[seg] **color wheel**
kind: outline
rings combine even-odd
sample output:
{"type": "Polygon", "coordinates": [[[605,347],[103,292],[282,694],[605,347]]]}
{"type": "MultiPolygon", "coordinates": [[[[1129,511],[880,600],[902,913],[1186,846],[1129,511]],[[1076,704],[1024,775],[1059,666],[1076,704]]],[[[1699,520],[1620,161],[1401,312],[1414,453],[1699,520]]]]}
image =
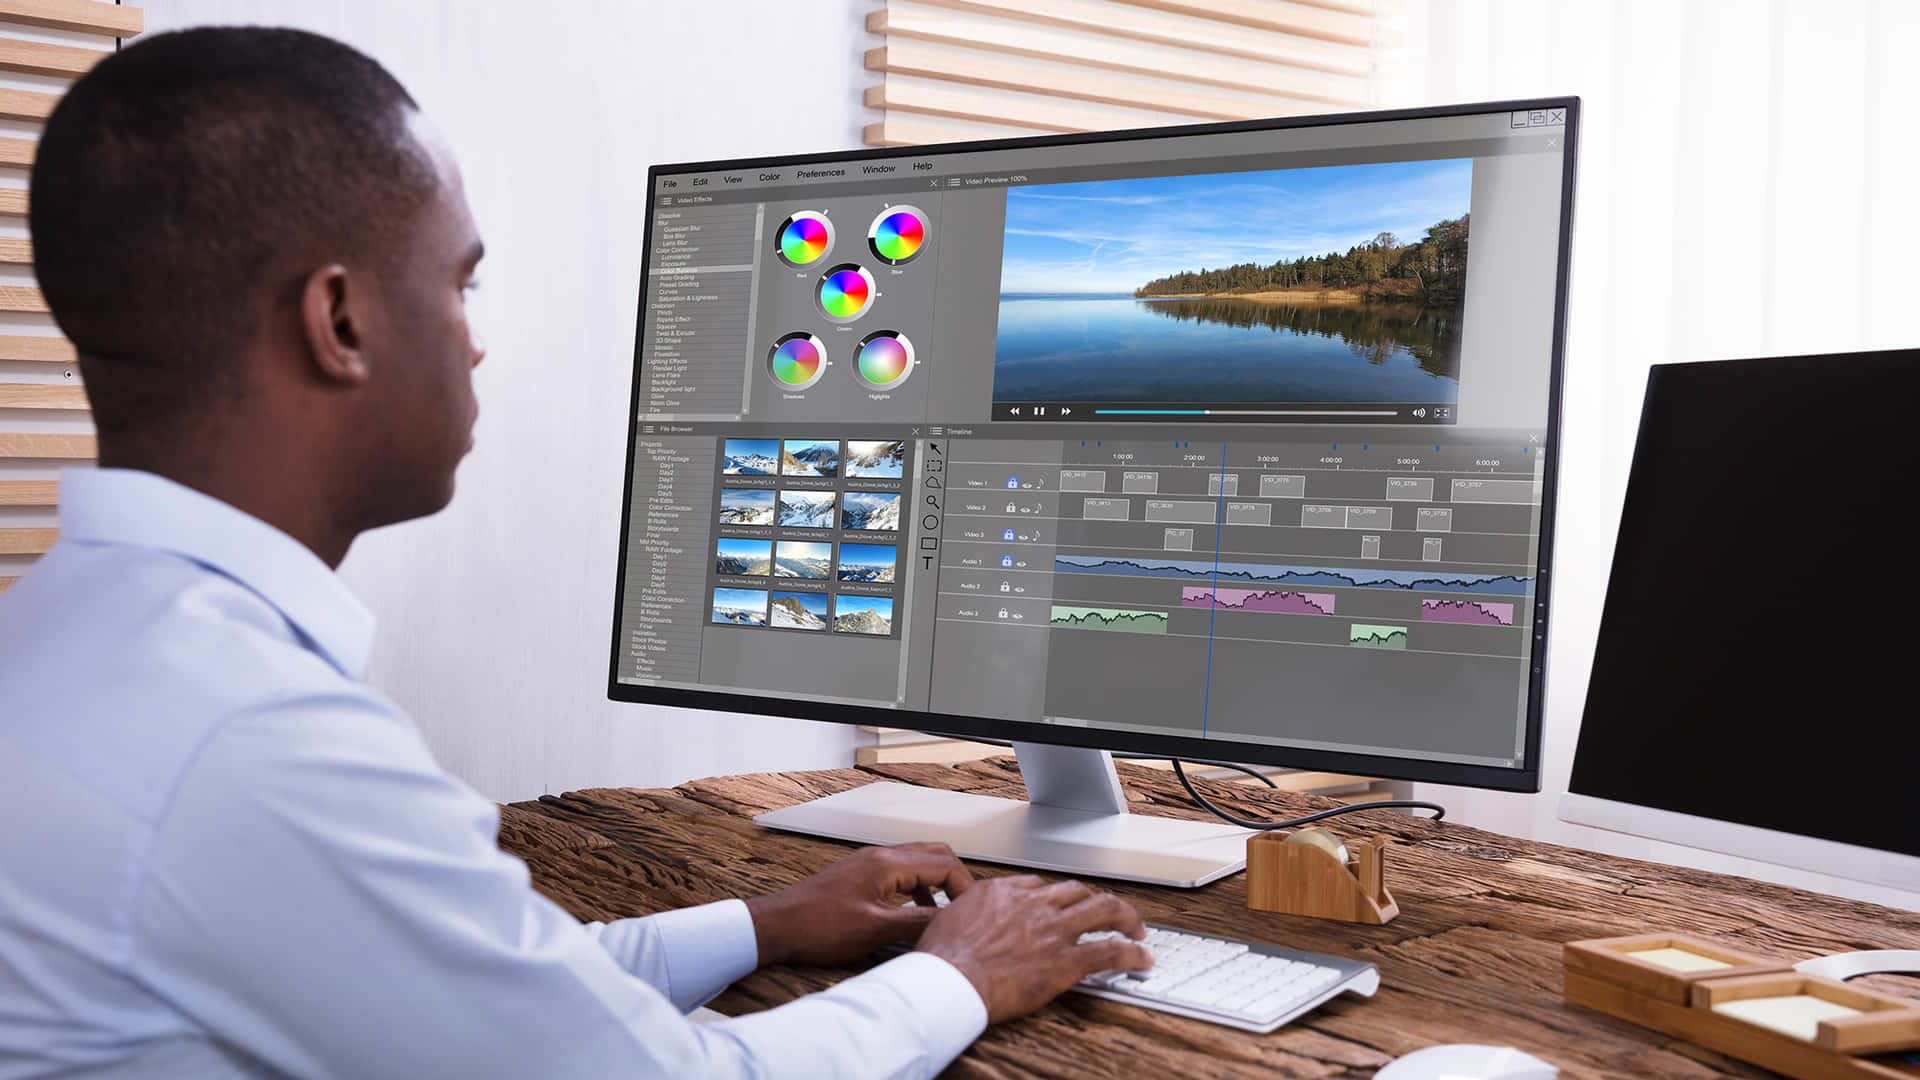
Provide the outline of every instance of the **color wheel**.
{"type": "Polygon", "coordinates": [[[925,212],[913,206],[899,205],[883,211],[873,222],[868,231],[868,243],[875,256],[891,265],[900,265],[912,260],[923,251],[930,231],[930,227],[925,212]]]}
{"type": "Polygon", "coordinates": [[[813,211],[798,211],[784,220],[777,234],[777,252],[780,259],[789,266],[803,267],[818,261],[830,251],[833,244],[834,235],[831,223],[824,215],[813,211]]]}
{"type": "Polygon", "coordinates": [[[825,344],[815,335],[803,331],[785,334],[777,340],[768,355],[769,372],[776,382],[788,389],[803,390],[817,383],[824,374],[827,365],[825,344]]]}
{"type": "Polygon", "coordinates": [[[869,385],[878,388],[890,388],[904,382],[911,372],[915,363],[913,347],[908,339],[898,330],[881,330],[868,335],[861,340],[855,351],[855,366],[860,378],[869,385]]]}
{"type": "Polygon", "coordinates": [[[877,292],[875,280],[867,270],[852,262],[835,266],[825,273],[821,279],[817,292],[819,306],[826,316],[837,321],[851,321],[858,318],[868,310],[877,292]]]}

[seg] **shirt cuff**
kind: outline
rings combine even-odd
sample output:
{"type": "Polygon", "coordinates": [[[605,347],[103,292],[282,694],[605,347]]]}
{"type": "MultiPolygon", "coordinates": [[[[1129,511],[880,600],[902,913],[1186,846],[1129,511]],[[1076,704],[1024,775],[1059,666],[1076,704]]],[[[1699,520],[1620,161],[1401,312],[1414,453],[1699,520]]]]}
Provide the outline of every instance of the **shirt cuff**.
{"type": "Polygon", "coordinates": [[[860,981],[882,981],[890,984],[898,995],[913,1005],[912,1018],[921,1029],[930,1067],[927,1075],[937,1074],[962,1053],[988,1026],[986,1005],[973,985],[952,963],[930,953],[914,951],[903,954],[857,977],[860,981]]]}
{"type": "Polygon", "coordinates": [[[743,900],[731,899],[704,905],[662,912],[646,918],[658,937],[667,972],[668,995],[681,1009],[694,1009],[758,967],[758,943],[751,914],[743,900]]]}

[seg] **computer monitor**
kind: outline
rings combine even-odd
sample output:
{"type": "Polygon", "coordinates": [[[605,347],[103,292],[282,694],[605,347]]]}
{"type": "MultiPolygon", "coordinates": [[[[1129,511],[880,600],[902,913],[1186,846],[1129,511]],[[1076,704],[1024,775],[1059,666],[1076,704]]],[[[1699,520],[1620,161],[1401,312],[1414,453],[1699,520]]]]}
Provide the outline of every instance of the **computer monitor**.
{"type": "Polygon", "coordinates": [[[964,854],[1080,873],[1196,885],[1243,864],[1245,831],[1127,814],[1107,751],[1216,758],[1523,791],[1536,791],[1577,100],[1557,99],[653,167],[651,171],[608,695],[619,700],[932,730],[1016,742],[1030,803],[879,784],[761,817],[766,824],[865,841],[945,839],[964,854]]]}
{"type": "Polygon", "coordinates": [[[1650,372],[1573,769],[1560,814],[1564,820],[1897,888],[1920,889],[1920,783],[1916,783],[1912,639],[1899,619],[1920,605],[1920,588],[1904,565],[1903,487],[1920,475],[1914,415],[1920,404],[1920,350],[1656,365],[1650,372]]]}

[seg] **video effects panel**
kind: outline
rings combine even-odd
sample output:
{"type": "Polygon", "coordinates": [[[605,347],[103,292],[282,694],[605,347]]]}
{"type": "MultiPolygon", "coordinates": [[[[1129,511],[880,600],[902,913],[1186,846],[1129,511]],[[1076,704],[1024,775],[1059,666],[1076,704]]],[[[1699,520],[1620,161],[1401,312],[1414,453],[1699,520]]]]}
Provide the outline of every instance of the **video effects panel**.
{"type": "Polygon", "coordinates": [[[736,627],[897,637],[895,607],[900,581],[901,504],[910,446],[903,440],[804,436],[723,438],[716,445],[721,461],[710,585],[713,622],[736,627]]]}
{"type": "Polygon", "coordinates": [[[882,294],[880,270],[892,277],[927,253],[933,235],[930,213],[912,205],[880,203],[865,229],[865,243],[856,249],[844,251],[831,205],[789,212],[775,229],[771,256],[792,273],[779,279],[772,314],[777,324],[766,354],[766,374],[777,391],[795,398],[820,385],[838,367],[847,387],[874,394],[890,394],[908,381],[919,360],[913,336],[901,324],[868,328],[882,294]]]}

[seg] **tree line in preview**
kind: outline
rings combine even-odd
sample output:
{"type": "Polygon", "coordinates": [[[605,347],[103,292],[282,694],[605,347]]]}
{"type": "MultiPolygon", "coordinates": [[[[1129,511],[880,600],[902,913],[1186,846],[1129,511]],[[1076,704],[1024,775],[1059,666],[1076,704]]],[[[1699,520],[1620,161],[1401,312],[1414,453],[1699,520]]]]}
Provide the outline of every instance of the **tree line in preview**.
{"type": "Polygon", "coordinates": [[[1470,214],[1428,226],[1422,239],[1406,243],[1390,232],[1382,232],[1366,243],[1349,248],[1347,252],[1277,261],[1269,265],[1246,263],[1224,268],[1182,272],[1148,282],[1133,293],[1135,297],[1258,292],[1275,290],[1349,287],[1362,289],[1368,297],[1381,293],[1435,307],[1457,307],[1464,293],[1470,214]]]}

